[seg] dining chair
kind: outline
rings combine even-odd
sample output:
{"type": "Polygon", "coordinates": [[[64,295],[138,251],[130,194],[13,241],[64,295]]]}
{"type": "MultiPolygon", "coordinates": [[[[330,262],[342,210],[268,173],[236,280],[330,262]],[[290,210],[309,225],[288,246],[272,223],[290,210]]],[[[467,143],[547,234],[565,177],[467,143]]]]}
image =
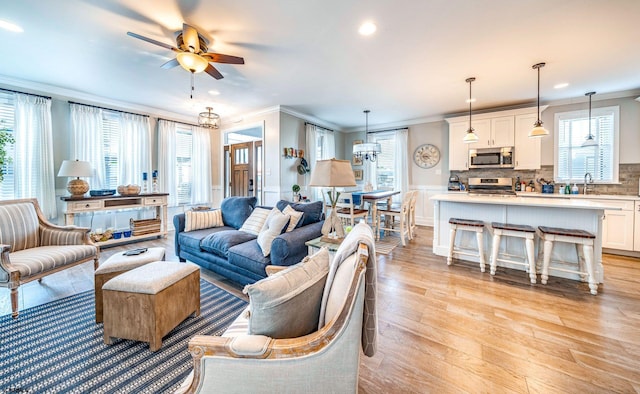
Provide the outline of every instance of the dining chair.
{"type": "Polygon", "coordinates": [[[353,201],[353,197],[351,192],[342,192],[336,205],[336,212],[338,216],[346,225],[351,225],[352,227],[356,223],[355,219],[360,218],[364,219],[366,223],[369,214],[369,210],[360,208],[360,207],[355,205],[353,201]]]}
{"type": "Polygon", "coordinates": [[[409,218],[409,238],[411,241],[415,237],[416,223],[416,218],[415,220],[416,212],[415,214],[418,194],[418,190],[414,190],[409,192],[411,195],[410,207],[409,218]]]}
{"type": "Polygon", "coordinates": [[[402,246],[406,245],[405,237],[409,240],[413,239],[411,231],[411,216],[410,212],[411,202],[414,195],[414,191],[409,191],[403,196],[402,203],[398,210],[392,207],[384,209],[379,209],[377,212],[377,222],[380,223],[380,230],[398,232],[400,235],[402,246]],[[395,221],[396,217],[399,218],[399,227],[395,227],[395,221]],[[382,216],[384,216],[384,223],[382,220],[382,216]]]}

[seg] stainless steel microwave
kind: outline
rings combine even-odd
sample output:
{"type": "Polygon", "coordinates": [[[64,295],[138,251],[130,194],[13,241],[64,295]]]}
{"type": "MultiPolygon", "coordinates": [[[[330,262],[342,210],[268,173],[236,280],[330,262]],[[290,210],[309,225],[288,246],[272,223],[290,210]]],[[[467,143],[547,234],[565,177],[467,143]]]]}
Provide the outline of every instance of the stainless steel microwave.
{"type": "Polygon", "coordinates": [[[514,168],[514,147],[503,147],[501,148],[495,148],[473,149],[469,149],[469,169],[486,168],[514,168]]]}

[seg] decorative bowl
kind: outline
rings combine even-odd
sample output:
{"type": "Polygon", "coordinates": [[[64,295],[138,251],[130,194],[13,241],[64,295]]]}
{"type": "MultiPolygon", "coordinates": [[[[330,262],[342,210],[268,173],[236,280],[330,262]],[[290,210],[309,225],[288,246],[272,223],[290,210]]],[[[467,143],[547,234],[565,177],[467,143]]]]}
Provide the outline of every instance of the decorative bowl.
{"type": "Polygon", "coordinates": [[[138,185],[132,184],[128,184],[130,185],[121,185],[117,187],[118,194],[125,196],[132,196],[137,195],[140,193],[141,187],[138,185]]]}

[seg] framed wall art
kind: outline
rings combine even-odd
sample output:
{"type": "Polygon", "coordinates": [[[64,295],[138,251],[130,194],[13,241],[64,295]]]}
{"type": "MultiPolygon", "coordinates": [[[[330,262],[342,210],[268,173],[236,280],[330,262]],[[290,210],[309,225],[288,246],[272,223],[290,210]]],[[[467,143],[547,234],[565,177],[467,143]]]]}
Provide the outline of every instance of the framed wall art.
{"type": "Polygon", "coordinates": [[[363,179],[363,170],[361,170],[357,169],[359,170],[354,170],[354,176],[356,181],[362,181],[363,179]]]}

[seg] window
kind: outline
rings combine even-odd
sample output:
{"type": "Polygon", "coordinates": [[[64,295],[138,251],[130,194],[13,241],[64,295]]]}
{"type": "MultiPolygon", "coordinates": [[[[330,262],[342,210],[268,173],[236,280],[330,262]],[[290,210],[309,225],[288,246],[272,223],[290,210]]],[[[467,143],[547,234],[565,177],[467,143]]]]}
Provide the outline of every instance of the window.
{"type": "MultiPolygon", "coordinates": [[[[4,179],[0,185],[0,199],[12,199],[16,198],[14,191],[14,161],[15,156],[13,144],[9,144],[4,147],[7,152],[7,157],[11,159],[11,163],[5,163],[3,169],[4,179]]],[[[0,93],[0,129],[6,129],[4,130],[13,136],[14,116],[14,105],[12,96],[10,94],[0,93]]]]}
{"type": "Polygon", "coordinates": [[[176,155],[177,167],[176,171],[177,177],[177,204],[188,204],[191,202],[192,182],[192,163],[191,159],[192,153],[192,144],[193,138],[191,129],[183,125],[178,124],[176,128],[176,155]]]}
{"type": "Polygon", "coordinates": [[[586,173],[590,173],[596,183],[618,183],[618,163],[619,107],[615,107],[605,107],[592,109],[591,122],[591,132],[598,145],[585,147],[581,146],[589,134],[589,125],[588,110],[560,113],[555,114],[556,135],[555,170],[555,180],[561,182],[574,182],[583,181],[586,173]]]}
{"type": "Polygon", "coordinates": [[[104,111],[103,114],[103,146],[105,170],[104,188],[109,189],[116,189],[119,184],[119,161],[118,159],[120,150],[120,129],[119,118],[117,114],[104,111]]]}
{"type": "Polygon", "coordinates": [[[372,134],[373,138],[370,138],[371,142],[375,142],[381,144],[381,151],[374,163],[375,167],[375,178],[376,188],[380,190],[393,190],[396,188],[395,183],[396,180],[394,175],[395,171],[395,162],[394,157],[396,150],[395,132],[385,132],[383,133],[372,134]]]}

